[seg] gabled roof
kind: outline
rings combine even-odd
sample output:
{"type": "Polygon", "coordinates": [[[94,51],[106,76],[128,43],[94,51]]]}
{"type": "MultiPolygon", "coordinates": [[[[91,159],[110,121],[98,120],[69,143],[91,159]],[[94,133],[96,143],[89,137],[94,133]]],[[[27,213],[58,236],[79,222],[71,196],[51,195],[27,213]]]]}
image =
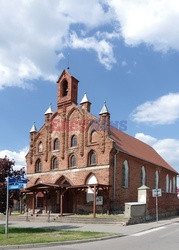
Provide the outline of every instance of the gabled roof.
{"type": "Polygon", "coordinates": [[[145,143],[121,131],[111,126],[111,133],[110,138],[115,141],[116,144],[119,151],[123,152],[141,159],[154,164],[165,168],[178,174],[178,172],[167,163],[152,147],[145,143]]]}
{"type": "Polygon", "coordinates": [[[77,79],[73,76],[66,70],[63,70],[62,74],[60,76],[57,81],[57,83],[60,81],[63,75],[67,75],[72,78],[76,80],[78,82],[79,82],[78,79],[77,79]]]}

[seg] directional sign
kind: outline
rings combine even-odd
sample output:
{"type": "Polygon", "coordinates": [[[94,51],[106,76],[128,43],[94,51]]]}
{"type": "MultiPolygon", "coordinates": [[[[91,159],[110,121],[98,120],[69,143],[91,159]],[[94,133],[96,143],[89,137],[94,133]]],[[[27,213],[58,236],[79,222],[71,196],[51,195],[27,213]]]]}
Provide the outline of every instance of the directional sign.
{"type": "Polygon", "coordinates": [[[19,177],[21,178],[10,177],[9,180],[9,184],[12,185],[12,184],[15,185],[19,183],[21,183],[26,184],[28,181],[28,179],[26,178],[19,177]]]}
{"type": "Polygon", "coordinates": [[[20,180],[19,178],[17,182],[20,183],[26,184],[28,181],[28,179],[24,178],[20,178],[20,180]]]}
{"type": "Polygon", "coordinates": [[[152,189],[152,196],[154,197],[158,197],[162,196],[162,190],[160,189],[152,189]]]}
{"type": "Polygon", "coordinates": [[[13,177],[9,177],[9,184],[16,183],[17,182],[17,178],[13,177]]]}
{"type": "Polygon", "coordinates": [[[24,186],[21,184],[18,184],[14,185],[10,185],[8,186],[8,190],[18,190],[22,188],[24,186]]]}

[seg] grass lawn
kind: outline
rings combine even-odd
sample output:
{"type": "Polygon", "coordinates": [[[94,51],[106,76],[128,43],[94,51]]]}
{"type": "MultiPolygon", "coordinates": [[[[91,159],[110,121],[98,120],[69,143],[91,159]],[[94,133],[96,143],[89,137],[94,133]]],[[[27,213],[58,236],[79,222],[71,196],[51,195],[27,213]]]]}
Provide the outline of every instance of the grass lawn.
{"type": "Polygon", "coordinates": [[[9,245],[26,244],[41,243],[56,242],[60,242],[76,240],[88,239],[92,238],[96,238],[114,235],[115,234],[105,233],[91,232],[73,231],[61,230],[42,228],[21,228],[9,227],[9,231],[8,238],[6,238],[4,226],[0,226],[0,245],[9,245]]]}

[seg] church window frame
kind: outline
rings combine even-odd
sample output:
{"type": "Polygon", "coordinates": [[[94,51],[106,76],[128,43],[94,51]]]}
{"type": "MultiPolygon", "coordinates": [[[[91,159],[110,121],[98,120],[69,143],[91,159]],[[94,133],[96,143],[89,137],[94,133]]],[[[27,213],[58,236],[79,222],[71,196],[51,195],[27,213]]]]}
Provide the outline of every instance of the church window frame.
{"type": "Polygon", "coordinates": [[[43,151],[43,143],[40,141],[38,144],[38,153],[42,153],[43,151]]]}
{"type": "Polygon", "coordinates": [[[76,156],[73,154],[72,154],[69,159],[69,167],[71,168],[75,168],[77,165],[76,156]]]}
{"type": "Polygon", "coordinates": [[[154,187],[155,185],[155,189],[159,189],[159,172],[157,169],[155,172],[155,180],[154,180],[155,182],[154,187]]]}
{"type": "Polygon", "coordinates": [[[54,157],[52,160],[52,170],[54,170],[58,169],[59,165],[59,163],[57,157],[54,157]]]}
{"type": "Polygon", "coordinates": [[[59,139],[57,138],[56,137],[54,141],[53,148],[55,150],[59,150],[59,139]]]}
{"type": "Polygon", "coordinates": [[[169,175],[167,173],[166,178],[166,191],[168,194],[169,190],[169,175]]]}
{"type": "Polygon", "coordinates": [[[142,166],[141,171],[141,186],[147,185],[146,184],[146,170],[144,166],[142,166]]]}
{"type": "Polygon", "coordinates": [[[127,160],[126,159],[123,163],[122,168],[122,187],[124,188],[128,188],[129,186],[129,165],[127,160]]]}
{"type": "Polygon", "coordinates": [[[71,147],[77,147],[77,137],[74,133],[74,135],[72,135],[71,140],[71,147]]]}
{"type": "Polygon", "coordinates": [[[97,160],[96,153],[94,150],[91,150],[89,153],[88,159],[90,167],[92,165],[96,165],[97,164],[97,160]]]}
{"type": "MultiPolygon", "coordinates": [[[[86,192],[86,202],[89,203],[94,201],[94,192],[93,188],[89,187],[88,188],[86,192]]],[[[88,177],[86,183],[86,184],[90,185],[91,184],[97,185],[98,183],[98,181],[95,175],[96,174],[91,173],[88,177]]]]}
{"type": "Polygon", "coordinates": [[[95,143],[98,141],[94,139],[97,137],[97,133],[96,130],[93,130],[90,135],[90,143],[95,143]]]}
{"type": "Polygon", "coordinates": [[[173,193],[176,193],[176,177],[174,175],[173,180],[173,193]]]}
{"type": "Polygon", "coordinates": [[[36,162],[35,167],[35,172],[38,173],[42,172],[42,163],[40,159],[39,158],[36,162]]]}

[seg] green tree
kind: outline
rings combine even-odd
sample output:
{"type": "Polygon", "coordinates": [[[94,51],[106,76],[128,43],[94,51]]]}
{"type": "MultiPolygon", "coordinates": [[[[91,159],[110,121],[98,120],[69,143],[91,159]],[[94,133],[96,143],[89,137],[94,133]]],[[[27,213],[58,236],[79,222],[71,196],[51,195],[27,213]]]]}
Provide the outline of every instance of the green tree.
{"type": "MultiPolygon", "coordinates": [[[[15,170],[12,168],[16,165],[15,164],[14,160],[10,160],[6,157],[2,159],[0,159],[0,213],[5,213],[6,209],[6,199],[7,187],[6,178],[7,176],[12,177],[21,178],[19,177],[24,176],[25,172],[25,169],[23,168],[19,170],[15,170]]],[[[13,205],[13,200],[19,200],[20,195],[20,191],[14,190],[16,191],[9,191],[9,207],[12,207],[13,205]]]]}

